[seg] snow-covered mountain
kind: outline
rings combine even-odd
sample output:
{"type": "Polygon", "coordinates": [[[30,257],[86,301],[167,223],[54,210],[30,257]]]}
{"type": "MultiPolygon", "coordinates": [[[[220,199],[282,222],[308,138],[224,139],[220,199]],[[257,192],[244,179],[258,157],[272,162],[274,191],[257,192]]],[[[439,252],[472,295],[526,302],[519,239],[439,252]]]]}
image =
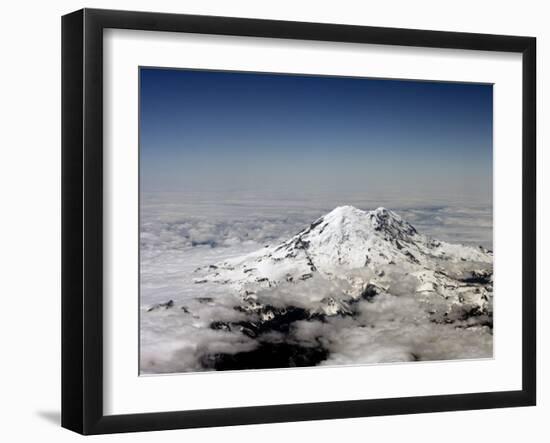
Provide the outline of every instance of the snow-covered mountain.
{"type": "MultiPolygon", "coordinates": [[[[240,292],[244,301],[251,307],[260,307],[257,294],[270,288],[300,284],[312,278],[346,282],[346,289],[332,297],[322,300],[319,309],[326,315],[346,312],[350,303],[357,299],[370,297],[382,292],[391,294],[401,278],[406,277],[414,282],[414,292],[420,297],[440,296],[451,305],[456,304],[472,306],[480,310],[486,310],[492,297],[492,252],[484,248],[453,244],[433,239],[419,233],[414,227],[392,211],[382,208],[367,212],[351,206],[341,206],[315,221],[290,239],[278,245],[265,247],[253,253],[197,269],[196,284],[211,282],[228,286],[240,292]]],[[[296,297],[300,297],[300,292],[296,291],[296,297]]]]}

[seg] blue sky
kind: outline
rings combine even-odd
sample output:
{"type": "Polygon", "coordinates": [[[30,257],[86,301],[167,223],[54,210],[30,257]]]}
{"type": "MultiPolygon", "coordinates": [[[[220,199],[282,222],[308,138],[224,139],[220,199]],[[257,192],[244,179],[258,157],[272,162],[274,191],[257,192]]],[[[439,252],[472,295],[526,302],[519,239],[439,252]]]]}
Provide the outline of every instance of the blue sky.
{"type": "Polygon", "coordinates": [[[492,197],[492,85],[387,80],[355,78],[145,68],[140,68],[140,178],[143,191],[192,191],[243,190],[307,192],[335,192],[396,193],[432,196],[455,195],[492,197]]]}

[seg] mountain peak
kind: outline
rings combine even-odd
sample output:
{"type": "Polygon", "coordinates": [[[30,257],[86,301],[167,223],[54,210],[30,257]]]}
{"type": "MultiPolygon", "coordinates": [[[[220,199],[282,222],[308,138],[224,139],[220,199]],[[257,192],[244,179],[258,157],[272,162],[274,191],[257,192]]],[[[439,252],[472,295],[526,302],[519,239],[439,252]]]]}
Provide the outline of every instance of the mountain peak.
{"type": "Polygon", "coordinates": [[[342,205],[344,206],[339,206],[335,208],[330,212],[326,215],[326,217],[331,216],[339,216],[355,214],[365,214],[365,211],[363,211],[351,205],[342,205]]]}
{"type": "Polygon", "coordinates": [[[321,223],[325,222],[325,224],[336,225],[341,227],[345,224],[351,224],[353,225],[362,222],[360,220],[366,217],[367,213],[355,207],[350,205],[344,206],[339,206],[334,209],[333,210],[317,220],[313,225],[321,225],[321,223]]]}
{"type": "MultiPolygon", "coordinates": [[[[491,273],[492,255],[483,249],[437,241],[418,233],[414,227],[394,212],[382,207],[367,212],[350,205],[337,207],[312,223],[293,237],[275,246],[264,248],[241,257],[232,258],[204,269],[208,273],[196,279],[194,283],[201,284],[211,282],[231,285],[240,293],[248,309],[260,309],[263,291],[280,285],[295,284],[301,285],[304,281],[319,278],[347,282],[346,290],[337,296],[338,304],[331,297],[320,300],[320,311],[328,315],[349,312],[349,305],[344,297],[356,298],[384,292],[395,283],[400,287],[401,275],[407,288],[423,297],[427,294],[436,294],[457,303],[467,302],[483,308],[487,305],[488,295],[492,290],[490,278],[491,273]],[[455,269],[452,263],[474,262],[482,271],[474,271],[470,280],[462,279],[441,271],[441,265],[450,264],[449,269],[455,269]],[[465,299],[464,291],[470,281],[483,281],[483,287],[479,286],[465,299]]],[[[317,283],[312,280],[312,286],[296,292],[296,302],[299,306],[301,295],[307,298],[317,293],[317,283]]]]}
{"type": "Polygon", "coordinates": [[[381,220],[392,220],[398,222],[403,222],[404,220],[396,213],[384,207],[378,207],[378,208],[369,212],[369,214],[373,214],[370,216],[381,220]]]}
{"type": "Polygon", "coordinates": [[[359,209],[354,206],[350,205],[345,205],[341,206],[338,206],[321,218],[332,219],[344,217],[361,217],[370,216],[370,218],[402,220],[401,217],[394,212],[384,207],[379,207],[375,209],[370,211],[366,211],[359,209]]]}
{"type": "Polygon", "coordinates": [[[349,205],[337,207],[327,214],[314,222],[307,230],[302,232],[302,234],[308,233],[315,229],[319,230],[323,230],[326,225],[332,226],[332,229],[350,231],[363,231],[366,236],[369,231],[371,236],[377,232],[389,238],[393,238],[403,240],[407,240],[410,236],[414,236],[417,232],[415,228],[394,212],[382,206],[368,212],[349,205]]]}
{"type": "Polygon", "coordinates": [[[396,214],[384,207],[378,207],[378,208],[372,211],[373,212],[376,214],[383,215],[391,214],[396,215],[396,214]]]}
{"type": "Polygon", "coordinates": [[[325,215],[319,218],[293,237],[275,246],[265,248],[241,257],[237,257],[215,265],[215,271],[199,282],[213,281],[223,283],[233,283],[242,289],[250,286],[271,287],[282,282],[296,282],[309,279],[318,274],[326,278],[341,277],[354,270],[366,268],[378,275],[383,275],[388,268],[411,274],[419,273],[421,286],[434,290],[429,284],[435,277],[425,277],[426,269],[436,269],[441,261],[452,262],[472,261],[483,262],[492,262],[492,256],[477,248],[455,245],[433,240],[418,233],[414,227],[394,212],[382,207],[367,212],[350,205],[337,207],[325,215]]]}
{"type": "Polygon", "coordinates": [[[375,210],[368,213],[375,230],[378,231],[382,231],[386,233],[392,238],[402,240],[407,240],[411,237],[416,235],[417,231],[411,224],[404,220],[396,213],[383,207],[380,207],[375,210]]]}

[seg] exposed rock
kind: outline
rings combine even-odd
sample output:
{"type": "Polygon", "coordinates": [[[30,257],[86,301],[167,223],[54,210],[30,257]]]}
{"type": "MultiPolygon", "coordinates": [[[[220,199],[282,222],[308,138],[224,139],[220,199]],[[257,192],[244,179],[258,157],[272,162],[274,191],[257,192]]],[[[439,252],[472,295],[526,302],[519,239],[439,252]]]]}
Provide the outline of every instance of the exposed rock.
{"type": "Polygon", "coordinates": [[[259,346],[254,350],[247,352],[243,352],[232,354],[225,353],[209,354],[202,357],[201,362],[205,369],[224,370],[261,369],[276,368],[301,367],[314,366],[324,360],[328,357],[328,351],[321,346],[313,347],[308,347],[296,344],[284,342],[280,343],[261,342],[259,346]]]}
{"type": "Polygon", "coordinates": [[[160,310],[166,310],[172,308],[174,305],[174,301],[172,300],[170,300],[164,303],[160,303],[153,305],[147,309],[147,312],[150,312],[160,310]]]}

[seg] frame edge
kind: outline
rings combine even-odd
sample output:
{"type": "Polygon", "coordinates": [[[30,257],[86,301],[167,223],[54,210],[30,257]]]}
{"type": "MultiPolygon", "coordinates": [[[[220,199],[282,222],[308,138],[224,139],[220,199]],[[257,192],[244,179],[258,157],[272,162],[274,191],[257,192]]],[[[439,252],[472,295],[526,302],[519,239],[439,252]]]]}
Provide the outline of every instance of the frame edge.
{"type": "Polygon", "coordinates": [[[522,218],[523,229],[522,236],[523,245],[522,286],[522,386],[530,405],[535,406],[537,398],[537,360],[536,321],[537,288],[536,284],[537,264],[537,213],[536,126],[536,37],[527,38],[522,53],[522,138],[523,172],[522,195],[523,199],[522,218]]]}
{"type": "Polygon", "coordinates": [[[84,430],[83,414],[84,410],[83,385],[84,380],[83,349],[83,303],[83,229],[84,225],[83,208],[83,177],[85,165],[83,161],[83,134],[84,114],[83,86],[84,74],[83,53],[84,33],[84,12],[80,10],[62,17],[61,47],[62,59],[62,91],[61,95],[62,107],[61,155],[62,159],[62,211],[62,294],[62,338],[61,347],[62,353],[61,382],[61,426],[82,434],[84,430]]]}

